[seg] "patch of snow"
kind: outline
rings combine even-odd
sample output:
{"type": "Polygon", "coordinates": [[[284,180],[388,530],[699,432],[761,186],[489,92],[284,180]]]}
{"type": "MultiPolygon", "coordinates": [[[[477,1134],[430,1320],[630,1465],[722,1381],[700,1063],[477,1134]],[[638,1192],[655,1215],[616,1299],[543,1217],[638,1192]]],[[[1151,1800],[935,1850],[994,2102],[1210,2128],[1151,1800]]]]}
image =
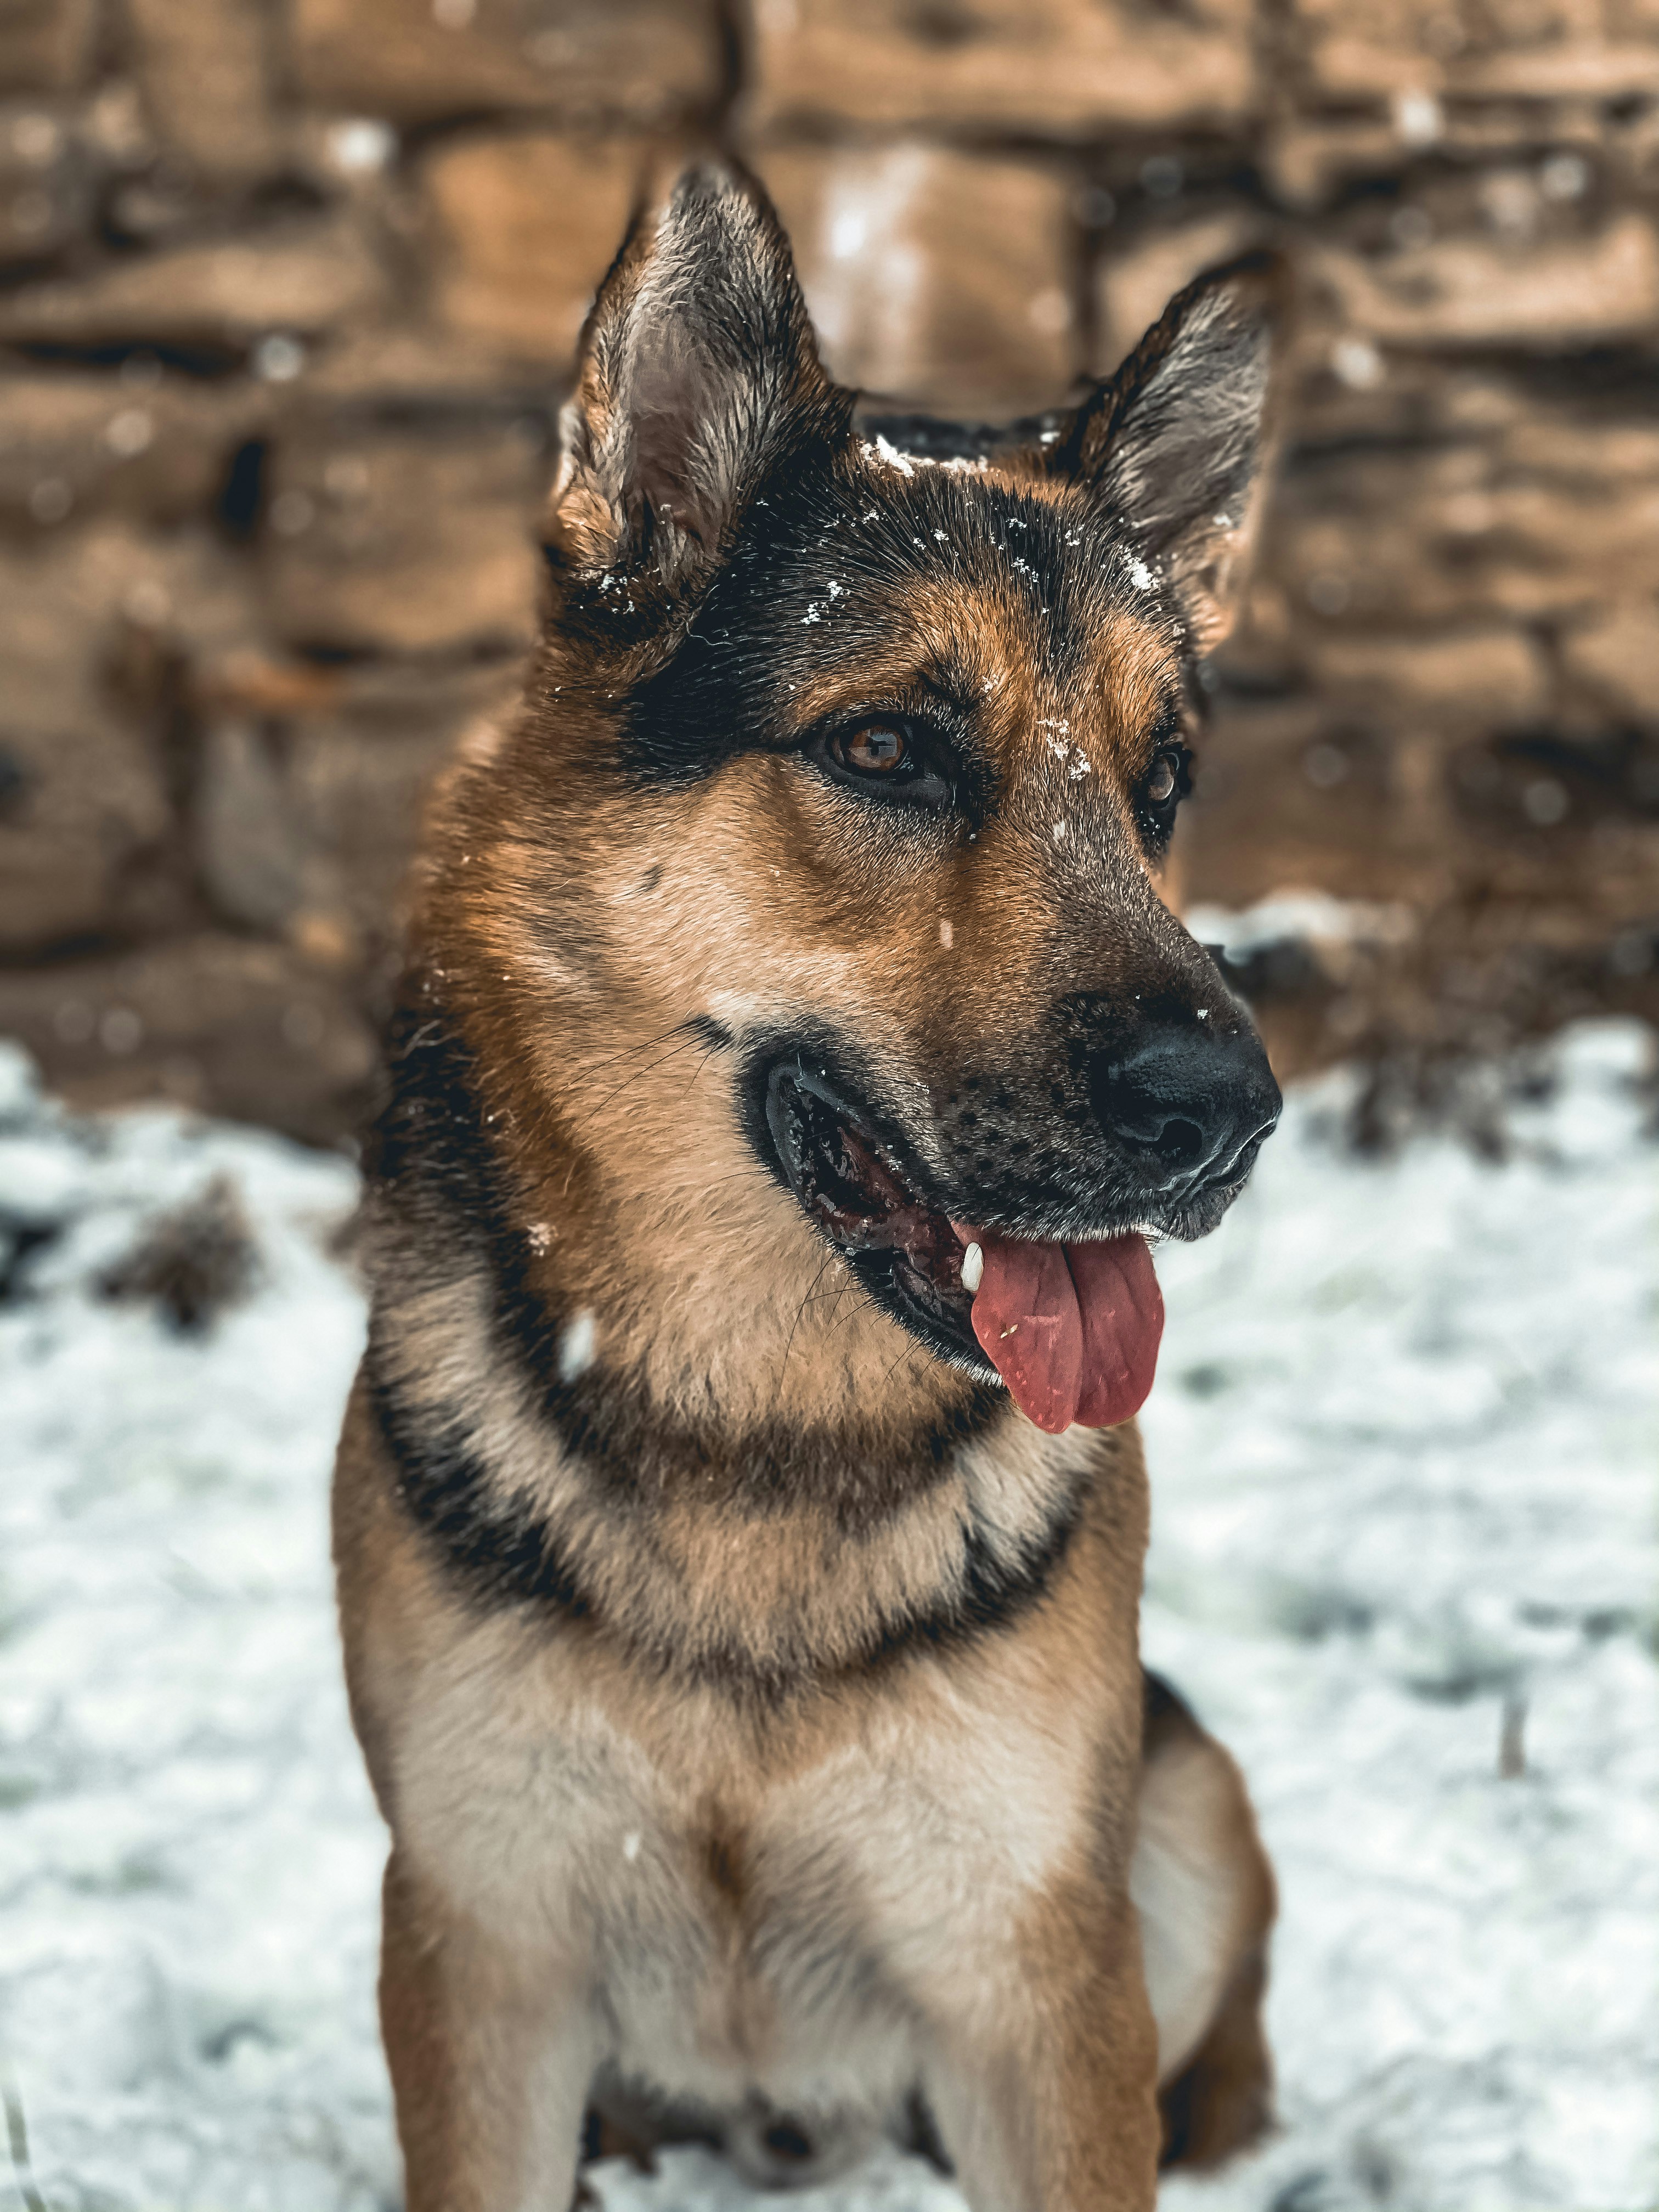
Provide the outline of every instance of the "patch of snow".
{"type": "Polygon", "coordinates": [[[1340,380],[1352,389],[1364,391],[1375,389],[1383,382],[1387,370],[1382,355],[1370,341],[1362,337],[1347,336],[1338,340],[1332,348],[1332,366],[1340,380]]]}
{"type": "Polygon", "coordinates": [[[4,1482],[0,1486],[0,2084],[14,2094],[29,2130],[37,2188],[53,2212],[216,2212],[232,2207],[362,2212],[395,2203],[397,2181],[374,2013],[374,1903],[384,1841],[346,1727],[331,1607],[325,1487],[342,1404],[363,1335],[362,1300],[326,1244],[356,1201],[349,1164],[261,1134],[153,1111],[79,1122],[38,1102],[15,1048],[0,1046],[0,1268],[19,1228],[56,1232],[19,1262],[17,1290],[0,1308],[4,1482]],[[202,1339],[173,1334],[149,1308],[101,1303],[90,1286],[150,1221],[223,1176],[233,1181],[258,1243],[259,1290],[202,1339]]]}
{"type": "Polygon", "coordinates": [[[1431,94],[1419,89],[1407,89],[1397,94],[1393,104],[1393,117],[1397,134],[1407,145],[1422,147],[1435,143],[1443,133],[1446,120],[1440,102],[1431,94]]]}
{"type": "Polygon", "coordinates": [[[1195,906],[1182,916],[1185,927],[1200,943],[1220,945],[1230,958],[1242,960],[1275,944],[1292,939],[1331,944],[1400,944],[1409,939],[1416,927],[1410,909],[1402,904],[1340,899],[1327,893],[1294,890],[1273,894],[1240,911],[1206,904],[1195,906]]]}
{"type": "Polygon", "coordinates": [[[577,1313],[562,1333],[558,1342],[557,1362],[561,1379],[568,1382],[578,1378],[592,1366],[595,1353],[596,1334],[596,1318],[592,1310],[583,1309],[577,1313]]]}
{"type": "Polygon", "coordinates": [[[337,171],[345,175],[369,175],[386,168],[397,150],[397,135],[389,123],[376,118],[344,118],[329,126],[325,141],[329,161],[337,171]]]}
{"type": "MultiPolygon", "coordinates": [[[[1659,1176],[1632,1080],[1648,1063],[1644,1032],[1603,1024],[1570,1032],[1555,1055],[1557,1091],[1515,1110],[1516,1158],[1500,1168],[1429,1139],[1376,1165],[1338,1149],[1345,1076],[1295,1092],[1249,1189],[1212,1239],[1158,1253],[1169,1314],[1159,1382],[1143,1418],[1154,1481],[1145,1646],[1242,1760],[1275,1860],[1283,1899],[1269,2002],[1284,2130],[1262,2152],[1212,2179],[1170,2179],[1165,2212],[1634,2212],[1659,2202],[1659,1667],[1655,1666],[1659,1176]]],[[[57,1233],[25,1255],[0,1321],[6,1480],[0,1490],[0,2075],[27,2119],[35,2187],[55,2212],[390,2212],[398,2184],[373,2000],[380,1831],[347,1722],[331,1614],[325,1499],[334,1435],[363,1329],[360,1295],[327,1247],[354,1194],[347,1165],[262,1135],[155,1111],[77,1121],[39,1098],[21,1056],[0,1048],[0,1225],[57,1233]],[[260,1247],[259,1289],[202,1339],[172,1335],[148,1310],[101,1304],[88,1286],[141,1228],[223,1173],[233,1178],[260,1247]]],[[[763,2203],[706,2152],[683,2151],[647,2179],[613,2161],[593,2172],[605,2212],[746,2212],[763,2203]]],[[[798,2212],[962,2212],[957,2191],[917,2162],[885,2153],[841,2183],[798,2194],[798,2212]]]]}
{"type": "MultiPolygon", "coordinates": [[[[934,468],[951,474],[985,474],[989,464],[984,456],[956,455],[943,458],[902,451],[879,432],[873,443],[860,441],[860,456],[868,463],[890,468],[908,477],[914,477],[918,469],[934,468]]],[[[948,538],[945,532],[936,529],[933,533],[935,540],[948,538]]],[[[877,511],[873,509],[861,520],[869,520],[877,511]]],[[[921,546],[925,542],[915,538],[911,542],[921,546]]]]}
{"type": "Polygon", "coordinates": [[[1659,1668],[1656,1668],[1656,1435],[1659,1431],[1659,1169],[1634,1081],[1651,1055],[1645,1031],[1613,1023],[1570,1031],[1555,1057],[1558,1095],[1516,1114],[1517,1159],[1494,1170],[1447,1141],[1420,1141],[1383,1168],[1329,1150],[1350,1079],[1338,1075],[1296,1096],[1246,1194],[1218,1237],[1158,1255],[1170,1316],[1162,1376],[1144,1419],[1155,1499],[1144,1644],[1237,1753],[1254,1790],[1284,1900],[1268,2007],[1285,2132],[1262,2154],[1211,2181],[1170,2181],[1163,2202],[1182,2212],[1400,2205],[1418,2212],[1590,2212],[1652,2205],[1659,2186],[1659,1668]]]}
{"type": "MultiPolygon", "coordinates": [[[[883,434],[878,433],[873,445],[875,455],[885,465],[908,477],[915,474],[915,458],[900,451],[883,434]]],[[[871,450],[867,445],[864,450],[867,455],[871,450]]]]}

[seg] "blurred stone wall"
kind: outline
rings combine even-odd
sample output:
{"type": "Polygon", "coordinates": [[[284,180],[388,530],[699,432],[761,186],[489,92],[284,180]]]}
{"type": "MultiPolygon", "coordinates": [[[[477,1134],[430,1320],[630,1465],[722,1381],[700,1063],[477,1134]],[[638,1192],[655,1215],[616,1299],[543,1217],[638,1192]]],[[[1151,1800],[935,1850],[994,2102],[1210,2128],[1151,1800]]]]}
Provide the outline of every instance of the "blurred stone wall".
{"type": "Polygon", "coordinates": [[[1286,246],[1302,276],[1290,441],[1249,622],[1217,672],[1213,726],[1179,854],[1187,896],[1238,905],[1286,886],[1496,917],[1499,934],[1565,949],[1590,996],[1650,973],[1659,901],[1659,0],[0,0],[0,1018],[82,1099],[163,1092],[325,1137],[348,1125],[364,1093],[422,788],[461,726],[509,685],[535,603],[532,531],[574,338],[648,159],[710,140],[738,149],[776,194],[835,371],[895,398],[988,416],[1048,403],[1114,362],[1189,274],[1259,238],[1286,246]]]}

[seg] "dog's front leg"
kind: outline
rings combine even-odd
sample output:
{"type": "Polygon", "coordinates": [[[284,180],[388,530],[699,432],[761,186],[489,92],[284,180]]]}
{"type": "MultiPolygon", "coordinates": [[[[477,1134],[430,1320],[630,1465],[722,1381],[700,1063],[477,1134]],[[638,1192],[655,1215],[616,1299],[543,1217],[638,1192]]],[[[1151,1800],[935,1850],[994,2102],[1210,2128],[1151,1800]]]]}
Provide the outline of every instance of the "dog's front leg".
{"type": "Polygon", "coordinates": [[[1150,2212],[1155,2202],[1160,2136],[1157,2100],[1157,2033],[1146,1993],[1133,1909],[1126,1897],[1108,1905],[1095,1899],[1085,1910],[1049,1911],[1036,1941],[985,1972],[979,1986],[938,2012],[926,2086],[940,2131],[973,2212],[1150,2212]]]}
{"type": "Polygon", "coordinates": [[[595,2057],[592,2020],[580,1976],[559,1971],[542,1953],[514,1952],[446,1907],[393,1851],[384,1884],[380,2011],[406,2175],[405,2212],[567,2212],[574,2191],[581,2124],[595,2057]]]}

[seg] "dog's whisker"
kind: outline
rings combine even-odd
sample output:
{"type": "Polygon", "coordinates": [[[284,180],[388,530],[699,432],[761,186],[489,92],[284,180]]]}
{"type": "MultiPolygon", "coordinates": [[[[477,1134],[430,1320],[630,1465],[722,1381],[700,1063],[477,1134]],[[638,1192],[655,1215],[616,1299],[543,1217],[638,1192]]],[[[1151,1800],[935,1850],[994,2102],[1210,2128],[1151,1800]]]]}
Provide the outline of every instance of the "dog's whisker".
{"type": "Polygon", "coordinates": [[[588,1109],[596,1115],[629,1088],[696,1044],[696,1039],[687,1039],[642,1068],[635,1071],[608,1091],[588,1109]]]}
{"type": "MultiPolygon", "coordinates": [[[[683,1024],[677,1022],[653,1036],[625,1047],[599,1060],[584,1062],[571,1071],[577,1080],[580,1080],[592,1074],[600,1073],[618,1062],[652,1050],[667,1041],[684,1027],[683,1024]]],[[[702,1042],[700,1038],[694,1035],[685,1040],[688,1044],[702,1042]]]]}
{"type": "Polygon", "coordinates": [[[775,1401],[781,1395],[784,1375],[787,1366],[789,1357],[801,1319],[826,1271],[836,1255],[832,1251],[826,1254],[813,1279],[807,1293],[802,1299],[794,1316],[780,1365],[774,1395],[775,1401]]]}

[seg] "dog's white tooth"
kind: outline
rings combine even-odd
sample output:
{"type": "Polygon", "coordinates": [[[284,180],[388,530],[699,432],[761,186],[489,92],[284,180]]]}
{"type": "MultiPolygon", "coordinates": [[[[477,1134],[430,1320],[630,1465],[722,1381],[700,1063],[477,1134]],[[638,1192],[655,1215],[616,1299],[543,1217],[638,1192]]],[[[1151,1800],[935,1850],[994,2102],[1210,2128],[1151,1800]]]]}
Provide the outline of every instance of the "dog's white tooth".
{"type": "Polygon", "coordinates": [[[982,1279],[984,1258],[981,1244],[976,1242],[969,1243],[964,1250],[961,1266],[961,1275],[963,1286],[970,1294],[977,1293],[982,1279]]]}

